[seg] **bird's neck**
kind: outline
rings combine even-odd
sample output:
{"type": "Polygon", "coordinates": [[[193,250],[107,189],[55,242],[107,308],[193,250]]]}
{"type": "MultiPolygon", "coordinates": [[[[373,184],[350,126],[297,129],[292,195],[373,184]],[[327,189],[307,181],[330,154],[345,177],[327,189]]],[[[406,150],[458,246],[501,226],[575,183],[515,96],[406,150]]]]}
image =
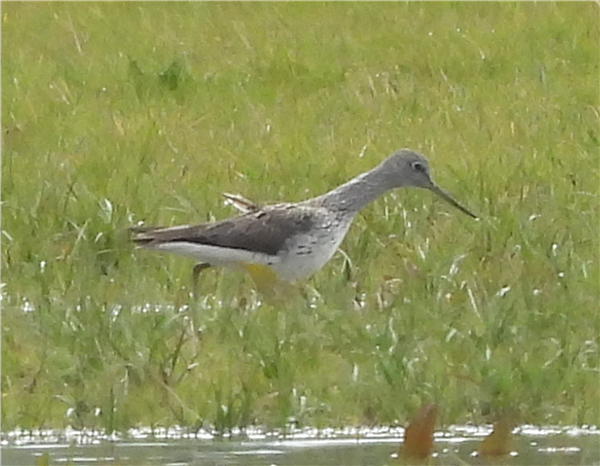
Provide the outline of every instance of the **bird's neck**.
{"type": "Polygon", "coordinates": [[[365,206],[377,198],[390,189],[381,166],[381,164],[368,172],[361,174],[338,187],[314,199],[318,203],[324,207],[353,215],[365,206]]]}

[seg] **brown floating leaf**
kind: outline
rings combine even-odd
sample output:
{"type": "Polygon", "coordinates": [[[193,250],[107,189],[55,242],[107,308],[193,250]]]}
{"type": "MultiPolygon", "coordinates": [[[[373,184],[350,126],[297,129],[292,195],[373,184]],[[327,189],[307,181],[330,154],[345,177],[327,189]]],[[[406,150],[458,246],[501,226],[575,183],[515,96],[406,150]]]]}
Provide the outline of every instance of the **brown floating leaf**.
{"type": "Polygon", "coordinates": [[[510,453],[511,439],[511,434],[513,423],[508,417],[501,417],[494,425],[493,431],[482,441],[478,450],[479,457],[490,458],[506,456],[510,453]]]}
{"type": "Polygon", "coordinates": [[[423,463],[428,460],[433,451],[434,439],[434,429],[437,416],[437,406],[434,404],[429,404],[422,407],[405,431],[404,442],[401,447],[399,455],[404,461],[412,463],[423,463]]]}

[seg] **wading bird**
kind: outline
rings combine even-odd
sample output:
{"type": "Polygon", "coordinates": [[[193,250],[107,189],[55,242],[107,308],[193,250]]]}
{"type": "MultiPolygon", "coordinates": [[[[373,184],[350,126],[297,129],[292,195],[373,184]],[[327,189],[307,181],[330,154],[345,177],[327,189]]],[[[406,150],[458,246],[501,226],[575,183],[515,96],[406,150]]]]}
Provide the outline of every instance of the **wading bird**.
{"type": "Polygon", "coordinates": [[[333,256],[346,234],[355,215],[366,205],[391,189],[405,187],[423,188],[432,191],[455,207],[473,218],[478,218],[435,184],[431,177],[427,158],[406,148],[394,153],[372,169],[359,175],[338,187],[322,195],[300,202],[260,206],[240,196],[225,195],[232,205],[240,211],[240,215],[219,221],[192,225],[168,227],[135,227],[133,242],[142,247],[191,257],[198,261],[193,270],[194,287],[201,271],[210,267],[242,268],[248,271],[261,289],[277,281],[292,282],[309,277],[324,266],[333,256]]]}

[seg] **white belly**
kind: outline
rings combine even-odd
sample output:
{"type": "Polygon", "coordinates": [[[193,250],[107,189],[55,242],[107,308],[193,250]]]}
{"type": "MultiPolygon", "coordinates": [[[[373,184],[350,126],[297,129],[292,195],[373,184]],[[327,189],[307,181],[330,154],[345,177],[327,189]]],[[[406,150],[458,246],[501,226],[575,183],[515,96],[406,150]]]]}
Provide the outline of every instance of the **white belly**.
{"type": "Polygon", "coordinates": [[[350,226],[350,222],[344,222],[331,231],[321,235],[308,234],[296,236],[286,251],[277,256],[281,259],[277,262],[272,264],[271,267],[282,280],[293,281],[308,278],[323,267],[332,257],[335,253],[343,240],[350,226]]]}

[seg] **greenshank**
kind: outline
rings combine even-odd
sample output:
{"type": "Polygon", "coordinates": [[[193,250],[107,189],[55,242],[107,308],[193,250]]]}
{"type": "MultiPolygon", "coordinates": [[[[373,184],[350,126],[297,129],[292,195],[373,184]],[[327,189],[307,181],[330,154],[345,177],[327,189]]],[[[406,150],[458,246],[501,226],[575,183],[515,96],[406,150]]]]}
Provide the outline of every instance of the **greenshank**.
{"type": "Polygon", "coordinates": [[[391,155],[374,168],[322,195],[300,202],[260,206],[240,196],[234,195],[225,195],[230,203],[240,211],[239,215],[219,221],[200,224],[168,227],[135,227],[133,241],[143,248],[173,253],[194,258],[197,262],[193,271],[194,285],[200,272],[210,267],[242,268],[249,272],[260,287],[269,286],[274,281],[293,282],[307,278],[319,270],[331,259],[343,240],[356,214],[366,205],[391,189],[405,187],[423,188],[432,191],[457,209],[474,218],[478,218],[439,187],[431,178],[428,161],[423,155],[407,149],[402,149],[391,155]]]}

